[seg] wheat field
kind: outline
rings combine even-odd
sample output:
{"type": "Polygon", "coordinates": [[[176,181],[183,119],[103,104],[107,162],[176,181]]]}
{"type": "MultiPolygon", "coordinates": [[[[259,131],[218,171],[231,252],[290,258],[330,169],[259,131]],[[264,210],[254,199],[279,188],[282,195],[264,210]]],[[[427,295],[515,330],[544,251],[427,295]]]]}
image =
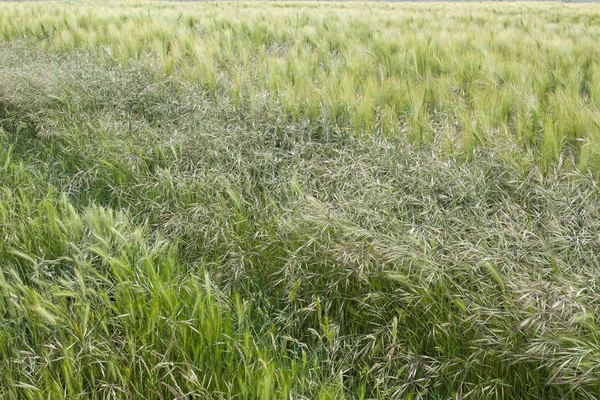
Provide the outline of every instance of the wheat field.
{"type": "Polygon", "coordinates": [[[17,399],[128,398],[273,399],[594,399],[600,397],[600,188],[600,5],[591,4],[529,3],[194,2],[54,2],[0,3],[0,397],[17,399]]]}

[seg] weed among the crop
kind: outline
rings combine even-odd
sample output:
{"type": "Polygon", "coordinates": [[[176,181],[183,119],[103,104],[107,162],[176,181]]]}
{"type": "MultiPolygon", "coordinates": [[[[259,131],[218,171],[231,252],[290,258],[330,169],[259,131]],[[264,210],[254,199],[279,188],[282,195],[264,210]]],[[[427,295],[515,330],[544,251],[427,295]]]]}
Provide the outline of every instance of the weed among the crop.
{"type": "Polygon", "coordinates": [[[125,2],[104,4],[15,3],[0,5],[0,398],[135,398],[296,399],[599,398],[600,339],[598,323],[600,198],[597,181],[600,165],[598,6],[591,5],[526,4],[190,3],[125,2]]]}

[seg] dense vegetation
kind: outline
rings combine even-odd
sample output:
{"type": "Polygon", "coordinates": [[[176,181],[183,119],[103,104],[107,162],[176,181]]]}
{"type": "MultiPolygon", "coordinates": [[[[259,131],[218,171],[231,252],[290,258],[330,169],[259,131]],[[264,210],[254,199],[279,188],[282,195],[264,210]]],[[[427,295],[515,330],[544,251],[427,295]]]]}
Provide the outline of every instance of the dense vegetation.
{"type": "Polygon", "coordinates": [[[600,193],[600,6],[592,5],[518,4],[198,3],[2,3],[0,6],[0,398],[240,398],[244,399],[432,398],[600,398],[600,193]]]}

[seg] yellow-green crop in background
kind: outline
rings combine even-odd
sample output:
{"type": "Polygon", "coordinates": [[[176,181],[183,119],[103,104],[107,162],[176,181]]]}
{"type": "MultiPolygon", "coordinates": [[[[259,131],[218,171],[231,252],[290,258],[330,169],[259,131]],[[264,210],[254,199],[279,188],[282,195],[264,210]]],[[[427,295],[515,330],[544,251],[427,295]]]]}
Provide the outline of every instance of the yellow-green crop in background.
{"type": "Polygon", "coordinates": [[[356,134],[404,135],[417,145],[438,142],[451,153],[464,159],[477,147],[505,148],[505,159],[526,170],[534,163],[548,172],[562,156],[573,160],[581,170],[600,171],[600,7],[593,5],[569,5],[545,3],[486,4],[334,3],[171,3],[127,2],[104,5],[62,3],[34,4],[3,4],[0,16],[0,37],[6,40],[24,39],[50,51],[85,51],[108,63],[126,64],[134,60],[158,62],[164,74],[185,81],[200,82],[208,92],[226,94],[239,109],[274,108],[295,120],[325,121],[354,129],[356,134]]]}

